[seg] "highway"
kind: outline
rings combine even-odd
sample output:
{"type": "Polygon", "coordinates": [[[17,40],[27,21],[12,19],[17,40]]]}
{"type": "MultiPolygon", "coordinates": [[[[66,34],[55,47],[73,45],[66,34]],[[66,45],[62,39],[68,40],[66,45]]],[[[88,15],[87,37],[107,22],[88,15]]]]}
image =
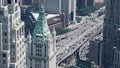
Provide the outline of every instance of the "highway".
{"type": "Polygon", "coordinates": [[[105,11],[105,7],[103,7],[93,13],[89,14],[91,16],[84,16],[80,17],[82,16],[76,16],[82,18],[81,22],[80,23],[76,23],[78,24],[72,26],[72,25],[67,28],[73,29],[73,31],[69,32],[65,34],[60,35],[57,37],[62,38],[68,36],[69,37],[73,35],[74,33],[79,32],[82,30],[84,26],[88,28],[90,27],[88,26],[92,26],[96,24],[97,23],[96,20],[97,16],[98,18],[98,13],[105,11]],[[74,30],[75,28],[77,30],[74,30]],[[80,29],[81,27],[82,29],[80,29]]]}
{"type": "Polygon", "coordinates": [[[83,18],[80,24],[73,28],[78,28],[72,31],[67,34],[65,34],[59,37],[64,37],[65,35],[66,38],[57,43],[57,64],[58,64],[73,53],[81,46],[91,39],[91,38],[95,37],[101,33],[102,33],[102,29],[103,25],[102,27],[104,16],[104,15],[97,18],[98,17],[94,17],[94,20],[92,16],[95,15],[93,16],[98,16],[93,14],[90,16],[83,17],[83,18]]]}
{"type": "Polygon", "coordinates": [[[61,53],[57,55],[57,60],[58,64],[62,61],[73,53],[81,46],[94,37],[95,37],[101,32],[99,31],[103,31],[100,29],[102,29],[101,25],[102,27],[102,23],[98,24],[91,29],[88,30],[80,36],[78,37],[73,41],[70,41],[72,42],[68,44],[70,45],[64,48],[68,48],[64,50],[63,49],[61,53]],[[92,36],[84,37],[88,35],[90,35],[92,36]],[[98,30],[99,29],[101,30],[98,30]],[[72,43],[73,43],[73,44],[72,45],[72,43]]]}

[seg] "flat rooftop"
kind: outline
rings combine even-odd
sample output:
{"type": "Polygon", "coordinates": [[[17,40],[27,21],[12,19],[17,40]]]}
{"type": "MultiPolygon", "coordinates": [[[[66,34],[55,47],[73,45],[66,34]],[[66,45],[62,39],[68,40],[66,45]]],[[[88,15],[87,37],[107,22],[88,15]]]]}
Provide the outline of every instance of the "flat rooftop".
{"type": "MultiPolygon", "coordinates": [[[[46,12],[46,19],[48,19],[54,17],[59,16],[59,14],[47,14],[46,12]]],[[[39,13],[35,12],[31,12],[31,13],[36,20],[37,20],[37,19],[39,15],[39,13]]]]}

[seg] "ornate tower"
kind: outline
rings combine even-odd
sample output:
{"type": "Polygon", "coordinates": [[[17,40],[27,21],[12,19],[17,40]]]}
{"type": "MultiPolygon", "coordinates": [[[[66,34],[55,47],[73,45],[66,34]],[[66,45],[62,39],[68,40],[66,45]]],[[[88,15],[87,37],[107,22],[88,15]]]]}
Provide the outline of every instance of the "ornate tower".
{"type": "Polygon", "coordinates": [[[40,4],[39,15],[37,20],[36,23],[33,33],[32,38],[31,52],[29,56],[30,63],[29,64],[30,68],[56,68],[56,46],[54,38],[55,38],[55,31],[54,29],[54,34],[51,34],[48,26],[47,21],[45,17],[45,13],[43,5],[40,4]]]}

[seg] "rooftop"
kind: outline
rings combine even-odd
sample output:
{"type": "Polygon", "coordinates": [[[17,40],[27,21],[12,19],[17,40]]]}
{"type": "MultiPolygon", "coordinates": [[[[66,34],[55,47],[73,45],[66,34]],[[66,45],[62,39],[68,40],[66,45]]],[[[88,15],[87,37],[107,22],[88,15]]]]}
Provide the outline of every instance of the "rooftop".
{"type": "MultiPolygon", "coordinates": [[[[59,14],[47,14],[46,12],[46,19],[48,19],[54,17],[59,16],[59,14]]],[[[31,13],[34,17],[36,19],[36,21],[39,15],[39,13],[37,12],[31,12],[31,13]]]]}

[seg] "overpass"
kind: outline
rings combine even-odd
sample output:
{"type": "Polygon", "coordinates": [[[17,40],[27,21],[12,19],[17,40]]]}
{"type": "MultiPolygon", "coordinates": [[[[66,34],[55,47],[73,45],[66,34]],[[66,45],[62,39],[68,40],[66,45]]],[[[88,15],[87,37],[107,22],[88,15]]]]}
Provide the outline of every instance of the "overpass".
{"type": "MultiPolygon", "coordinates": [[[[98,22],[94,19],[98,18],[98,17],[100,12],[104,12],[105,11],[105,7],[103,7],[93,13],[90,13],[89,16],[76,16],[82,18],[81,22],[77,24],[73,25],[69,25],[71,26],[67,27],[73,31],[70,31],[70,32],[60,35],[57,36],[57,39],[60,40],[64,39],[64,38],[72,36],[75,32],[76,33],[77,30],[79,33],[80,29],[79,31],[80,26],[86,22],[88,22],[88,19],[93,21],[94,22],[98,22]],[[76,27],[76,25],[77,25],[77,26],[76,27]],[[71,27],[72,27],[72,28],[71,29],[71,27]]],[[[99,17],[100,19],[102,16],[99,17]]]]}
{"type": "Polygon", "coordinates": [[[94,37],[95,37],[100,34],[102,33],[102,27],[103,29],[102,23],[103,25],[103,20],[101,21],[100,22],[101,18],[105,17],[103,16],[105,15],[101,16],[97,22],[99,22],[97,24],[90,29],[86,31],[78,37],[72,41],[70,41],[72,42],[67,44],[68,47],[65,47],[68,49],[64,49],[62,50],[58,53],[57,54],[57,63],[58,65],[68,57],[71,55],[83,45],[87,42],[94,37]]]}

